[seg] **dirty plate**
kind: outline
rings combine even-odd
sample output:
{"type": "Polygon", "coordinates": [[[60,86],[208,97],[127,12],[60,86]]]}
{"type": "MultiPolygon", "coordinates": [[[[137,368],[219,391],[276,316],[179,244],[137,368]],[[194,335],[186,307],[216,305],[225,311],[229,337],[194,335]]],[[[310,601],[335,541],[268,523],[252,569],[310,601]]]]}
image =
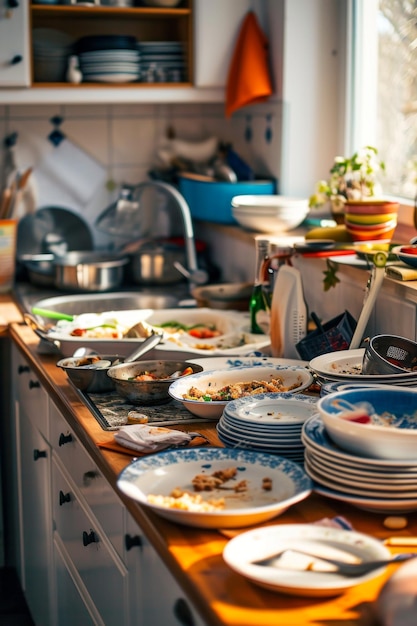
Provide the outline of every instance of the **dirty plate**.
{"type": "Polygon", "coordinates": [[[230,540],[223,552],[224,560],[232,569],[257,584],[267,589],[293,595],[310,596],[336,596],[348,589],[375,578],[383,572],[384,567],[362,576],[348,578],[333,572],[321,572],[308,570],[304,561],[299,560],[299,569],[291,569],[298,566],[296,561],[289,567],[254,565],[253,561],[264,559],[282,550],[301,550],[315,555],[342,560],[349,562],[368,561],[391,558],[390,552],[380,541],[362,533],[311,524],[289,524],[285,525],[274,525],[245,532],[230,540]]]}
{"type": "Polygon", "coordinates": [[[230,369],[205,371],[189,376],[186,381],[178,379],[169,387],[169,394],[176,400],[182,403],[185,408],[198,417],[219,419],[225,407],[230,401],[226,400],[213,400],[207,401],[183,397],[188,395],[192,386],[202,392],[219,392],[226,386],[257,381],[261,382],[279,378],[281,388],[277,391],[284,392],[297,393],[309,387],[313,381],[311,373],[305,367],[283,367],[275,365],[262,365],[251,367],[238,367],[230,369]]]}
{"type": "Polygon", "coordinates": [[[273,518],[281,514],[291,506],[304,499],[311,493],[312,483],[300,466],[286,459],[271,454],[221,448],[196,448],[167,451],[148,457],[135,460],[120,473],[117,483],[119,489],[128,496],[150,508],[159,515],[171,521],[190,526],[206,528],[237,528],[256,524],[273,518]],[[224,507],[209,511],[202,510],[201,504],[194,504],[194,510],[179,509],[149,502],[148,498],[150,494],[167,498],[177,488],[193,495],[201,495],[205,503],[221,499],[224,503],[224,507]],[[194,491],[192,480],[197,476],[202,476],[209,481],[215,472],[224,472],[231,469],[236,469],[236,475],[210,491],[194,491]],[[238,484],[241,489],[234,489],[238,484]]]}

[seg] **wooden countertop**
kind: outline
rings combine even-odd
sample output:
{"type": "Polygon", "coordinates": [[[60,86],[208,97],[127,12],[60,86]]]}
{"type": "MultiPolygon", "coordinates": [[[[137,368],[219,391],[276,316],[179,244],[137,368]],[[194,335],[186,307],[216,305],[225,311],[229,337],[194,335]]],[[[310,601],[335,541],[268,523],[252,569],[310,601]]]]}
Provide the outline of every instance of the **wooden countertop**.
{"type": "MultiPolygon", "coordinates": [[[[335,598],[315,598],[293,597],[261,589],[228,568],[221,557],[228,538],[220,531],[190,528],[165,521],[118,492],[125,504],[161,557],[197,608],[208,625],[249,626],[292,626],[326,624],[334,626],[371,626],[374,622],[372,606],[382,586],[394,570],[390,568],[382,575],[370,582],[359,586],[335,598]]],[[[0,298],[1,309],[0,326],[5,332],[7,322],[10,337],[27,359],[42,383],[96,463],[115,489],[118,473],[131,461],[127,455],[99,448],[96,444],[109,439],[111,433],[103,430],[73,389],[63,371],[56,367],[57,356],[53,355],[41,355],[37,352],[38,338],[21,320],[18,309],[9,295],[0,298]]],[[[342,515],[349,519],[356,530],[383,539],[393,534],[383,526],[384,515],[366,512],[342,503],[313,494],[270,522],[275,524],[315,522],[321,519],[342,515]]],[[[407,515],[408,525],[406,529],[395,533],[406,536],[417,535],[417,513],[407,515]]],[[[214,427],[199,428],[210,440],[213,445],[220,445],[214,427]]],[[[193,427],[182,425],[183,430],[193,427]]]]}

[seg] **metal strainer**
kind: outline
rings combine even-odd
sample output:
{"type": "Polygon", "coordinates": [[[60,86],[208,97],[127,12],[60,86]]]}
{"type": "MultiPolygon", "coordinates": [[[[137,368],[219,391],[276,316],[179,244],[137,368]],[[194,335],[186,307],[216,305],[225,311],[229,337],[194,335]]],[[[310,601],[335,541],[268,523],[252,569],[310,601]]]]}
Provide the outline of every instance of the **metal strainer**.
{"type": "Polygon", "coordinates": [[[370,340],[364,355],[362,367],[362,373],[366,375],[383,375],[410,372],[415,372],[417,378],[417,343],[406,338],[392,335],[377,335],[370,340]]]}

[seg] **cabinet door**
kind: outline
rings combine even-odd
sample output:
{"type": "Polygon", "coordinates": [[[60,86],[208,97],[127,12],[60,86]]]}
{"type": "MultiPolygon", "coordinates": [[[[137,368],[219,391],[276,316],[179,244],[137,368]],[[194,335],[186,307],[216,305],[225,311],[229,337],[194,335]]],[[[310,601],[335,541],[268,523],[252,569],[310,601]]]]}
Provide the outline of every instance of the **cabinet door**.
{"type": "Polygon", "coordinates": [[[226,85],[229,67],[239,31],[243,18],[252,6],[251,0],[209,0],[195,0],[194,5],[195,59],[195,78],[194,82],[196,87],[222,87],[226,85]]]}
{"type": "Polygon", "coordinates": [[[22,585],[29,608],[36,624],[44,626],[53,625],[51,616],[52,580],[52,568],[53,564],[52,549],[52,518],[50,500],[50,471],[51,466],[49,446],[22,409],[19,413],[20,453],[21,462],[20,471],[21,540],[22,564],[23,579],[22,585]]]}
{"type": "Polygon", "coordinates": [[[29,86],[30,82],[29,28],[28,11],[29,13],[29,2],[25,1],[19,2],[17,7],[12,9],[4,8],[9,3],[5,1],[1,3],[0,10],[0,87],[6,87],[29,86]]]}
{"type": "Polygon", "coordinates": [[[97,626],[103,622],[100,617],[95,611],[93,606],[87,604],[80,591],[83,586],[76,573],[70,571],[64,550],[59,539],[54,544],[54,548],[56,579],[56,605],[57,609],[56,626],[97,626]]]}
{"type": "Polygon", "coordinates": [[[143,609],[144,613],[143,626],[152,626],[158,624],[166,626],[204,626],[205,622],[201,618],[171,573],[160,558],[156,551],[145,539],[142,549],[143,553],[142,567],[143,609]]]}

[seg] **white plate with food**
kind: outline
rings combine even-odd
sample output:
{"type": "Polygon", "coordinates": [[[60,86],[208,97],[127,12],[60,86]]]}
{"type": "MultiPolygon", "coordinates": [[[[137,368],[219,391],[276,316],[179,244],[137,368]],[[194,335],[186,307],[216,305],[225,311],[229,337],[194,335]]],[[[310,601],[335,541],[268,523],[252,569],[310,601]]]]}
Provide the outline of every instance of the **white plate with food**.
{"type": "Polygon", "coordinates": [[[55,345],[63,356],[72,356],[75,350],[82,345],[99,353],[128,355],[154,331],[163,332],[163,341],[155,349],[158,358],[173,358],[173,352],[181,353],[182,357],[198,355],[238,355],[260,350],[270,345],[269,335],[254,335],[249,332],[248,316],[242,313],[233,313],[200,308],[194,309],[170,309],[160,310],[146,309],[82,314],[75,316],[73,320],[60,320],[45,333],[40,333],[41,337],[55,345]]]}
{"type": "Polygon", "coordinates": [[[224,560],[232,569],[258,585],[267,589],[293,595],[320,597],[338,595],[348,589],[369,581],[382,574],[384,566],[365,575],[352,577],[343,576],[333,571],[322,571],[325,565],[319,561],[319,557],[332,558],[350,563],[388,559],[391,555],[389,551],[379,540],[359,532],[311,524],[277,524],[248,531],[238,535],[229,541],[223,552],[224,560]],[[253,563],[283,551],[282,557],[277,559],[272,565],[261,565],[253,563]],[[306,552],[313,556],[306,557],[299,552],[306,552]]]}
{"type": "Polygon", "coordinates": [[[205,371],[189,376],[186,384],[180,384],[180,380],[175,381],[169,388],[169,392],[172,397],[182,403],[190,412],[199,417],[211,418],[216,419],[220,418],[227,403],[240,397],[267,393],[300,392],[310,386],[313,381],[312,375],[305,367],[286,367],[269,365],[250,367],[239,367],[228,370],[213,370],[205,371]]]}
{"type": "Polygon", "coordinates": [[[284,393],[278,394],[267,393],[258,395],[251,397],[247,396],[243,398],[229,402],[224,410],[228,418],[233,417],[237,421],[246,425],[256,425],[257,429],[271,426],[280,429],[280,427],[300,425],[317,412],[317,398],[303,394],[284,393]]]}
{"type": "Polygon", "coordinates": [[[308,361],[268,356],[261,354],[223,357],[222,356],[195,358],[189,359],[189,361],[197,364],[203,366],[204,370],[229,369],[237,367],[274,366],[291,366],[308,367],[308,361]]]}
{"type": "Polygon", "coordinates": [[[148,457],[136,459],[122,471],[116,484],[123,493],[151,509],[159,515],[171,521],[190,526],[206,528],[235,528],[253,525],[276,517],[296,503],[306,498],[311,492],[311,481],[300,466],[287,459],[272,454],[222,448],[188,448],[188,449],[165,451],[148,457]]]}
{"type": "Polygon", "coordinates": [[[334,381],[340,381],[347,380],[351,381],[396,384],[398,381],[403,383],[415,381],[415,373],[406,372],[397,374],[375,375],[366,375],[362,374],[362,364],[365,351],[364,347],[359,349],[346,350],[335,352],[326,353],[312,359],[309,363],[310,369],[323,379],[334,381]]]}

